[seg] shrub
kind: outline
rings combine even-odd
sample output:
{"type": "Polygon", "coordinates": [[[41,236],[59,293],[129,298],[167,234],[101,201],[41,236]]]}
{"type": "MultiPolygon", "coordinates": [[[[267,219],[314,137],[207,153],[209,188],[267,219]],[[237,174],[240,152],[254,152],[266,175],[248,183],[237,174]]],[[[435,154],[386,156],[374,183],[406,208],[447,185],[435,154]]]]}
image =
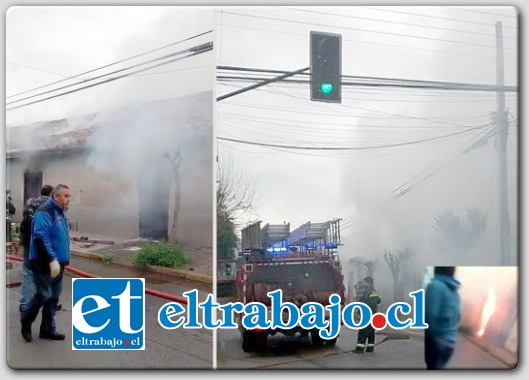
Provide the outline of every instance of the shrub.
{"type": "Polygon", "coordinates": [[[150,243],[146,245],[141,249],[136,257],[136,264],[141,267],[146,267],[150,265],[174,268],[175,267],[179,267],[186,264],[190,264],[191,260],[185,253],[182,248],[174,244],[167,243],[163,242],[164,243],[150,243]]]}
{"type": "Polygon", "coordinates": [[[102,259],[103,263],[107,264],[107,265],[111,263],[113,259],[113,255],[108,253],[107,253],[103,255],[102,259]]]}

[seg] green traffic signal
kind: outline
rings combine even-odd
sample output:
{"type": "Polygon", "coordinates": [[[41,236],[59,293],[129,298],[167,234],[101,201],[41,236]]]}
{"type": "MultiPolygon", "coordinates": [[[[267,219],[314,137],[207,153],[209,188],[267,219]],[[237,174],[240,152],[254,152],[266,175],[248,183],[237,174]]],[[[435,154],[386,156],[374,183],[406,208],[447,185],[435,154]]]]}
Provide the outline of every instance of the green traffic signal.
{"type": "Polygon", "coordinates": [[[332,93],[333,89],[333,85],[330,83],[322,83],[320,86],[320,91],[327,95],[328,94],[332,93]]]}
{"type": "Polygon", "coordinates": [[[341,35],[332,33],[311,31],[310,34],[310,92],[311,100],[315,101],[337,103],[341,103],[341,35]]]}

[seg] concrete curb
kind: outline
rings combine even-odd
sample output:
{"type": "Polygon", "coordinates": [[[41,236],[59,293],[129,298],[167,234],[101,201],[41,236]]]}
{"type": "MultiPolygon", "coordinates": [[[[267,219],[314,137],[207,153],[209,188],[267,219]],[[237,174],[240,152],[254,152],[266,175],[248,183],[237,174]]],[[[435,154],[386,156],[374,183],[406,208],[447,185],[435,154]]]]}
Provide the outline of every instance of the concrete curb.
{"type": "MultiPolygon", "coordinates": [[[[147,269],[154,272],[171,275],[180,278],[203,283],[206,284],[213,285],[213,277],[211,276],[194,272],[171,268],[162,267],[154,266],[149,266],[147,269]]],[[[103,261],[103,254],[86,252],[77,251],[71,249],[70,252],[71,255],[90,259],[96,261],[103,261]]],[[[118,265],[132,268],[136,268],[132,265],[123,264],[119,263],[118,265]]]]}

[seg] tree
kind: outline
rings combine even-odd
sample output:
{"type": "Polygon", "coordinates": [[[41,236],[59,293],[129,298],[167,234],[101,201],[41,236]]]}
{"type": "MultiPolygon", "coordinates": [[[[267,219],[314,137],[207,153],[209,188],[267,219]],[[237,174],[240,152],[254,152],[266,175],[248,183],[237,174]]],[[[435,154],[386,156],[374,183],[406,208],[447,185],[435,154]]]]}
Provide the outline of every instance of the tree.
{"type": "Polygon", "coordinates": [[[404,289],[405,279],[407,271],[408,262],[413,253],[408,249],[404,250],[398,251],[397,255],[392,254],[390,250],[385,250],[384,258],[392,274],[393,286],[393,301],[395,302],[404,301],[404,289]]]}
{"type": "Polygon", "coordinates": [[[348,281],[348,301],[351,302],[356,301],[355,296],[356,292],[355,285],[360,281],[367,276],[374,278],[376,284],[376,280],[374,276],[374,273],[378,260],[377,258],[369,260],[364,257],[354,257],[347,260],[349,266],[348,281]]]}
{"type": "Polygon", "coordinates": [[[237,246],[238,239],[236,233],[237,226],[236,221],[251,209],[255,196],[255,189],[247,180],[242,172],[227,171],[220,168],[216,194],[217,220],[217,258],[222,259],[232,259],[237,246]]]}
{"type": "Polygon", "coordinates": [[[179,147],[178,149],[171,152],[164,151],[164,153],[162,156],[168,160],[171,166],[173,175],[174,183],[174,204],[172,222],[171,228],[169,230],[169,242],[177,242],[176,236],[178,224],[178,220],[180,209],[181,187],[180,183],[179,168],[182,160],[179,147]]]}
{"type": "Polygon", "coordinates": [[[217,205],[217,258],[222,259],[233,259],[233,253],[237,245],[237,241],[238,241],[236,233],[235,234],[236,227],[232,217],[227,213],[226,208],[222,203],[219,208],[217,205]]]}
{"type": "Polygon", "coordinates": [[[374,271],[377,264],[378,259],[374,259],[372,260],[363,260],[362,263],[366,268],[367,276],[374,278],[374,271]]]}
{"type": "Polygon", "coordinates": [[[481,210],[474,208],[467,211],[467,219],[463,220],[458,216],[449,210],[445,210],[442,214],[438,214],[435,219],[434,227],[442,237],[438,240],[438,244],[442,249],[459,252],[471,249],[477,241],[483,234],[487,227],[487,222],[488,216],[481,210]]]}

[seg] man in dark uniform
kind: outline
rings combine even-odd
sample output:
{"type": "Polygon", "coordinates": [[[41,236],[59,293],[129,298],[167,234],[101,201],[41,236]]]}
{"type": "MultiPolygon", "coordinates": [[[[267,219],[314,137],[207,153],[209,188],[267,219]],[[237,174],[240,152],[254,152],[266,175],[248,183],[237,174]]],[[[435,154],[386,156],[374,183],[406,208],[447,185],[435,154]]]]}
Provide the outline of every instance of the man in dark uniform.
{"type": "MultiPolygon", "coordinates": [[[[366,304],[371,310],[372,314],[377,313],[377,305],[380,304],[381,300],[378,294],[374,288],[373,277],[367,276],[363,281],[362,285],[357,288],[359,295],[358,301],[366,304]]],[[[375,331],[372,325],[370,324],[364,328],[359,330],[358,334],[357,344],[352,353],[359,353],[370,352],[374,352],[375,338],[375,331]]]]}
{"type": "Polygon", "coordinates": [[[12,217],[16,212],[16,208],[12,202],[11,193],[11,191],[8,187],[6,190],[6,242],[8,246],[10,246],[12,241],[11,221],[12,217]]]}

